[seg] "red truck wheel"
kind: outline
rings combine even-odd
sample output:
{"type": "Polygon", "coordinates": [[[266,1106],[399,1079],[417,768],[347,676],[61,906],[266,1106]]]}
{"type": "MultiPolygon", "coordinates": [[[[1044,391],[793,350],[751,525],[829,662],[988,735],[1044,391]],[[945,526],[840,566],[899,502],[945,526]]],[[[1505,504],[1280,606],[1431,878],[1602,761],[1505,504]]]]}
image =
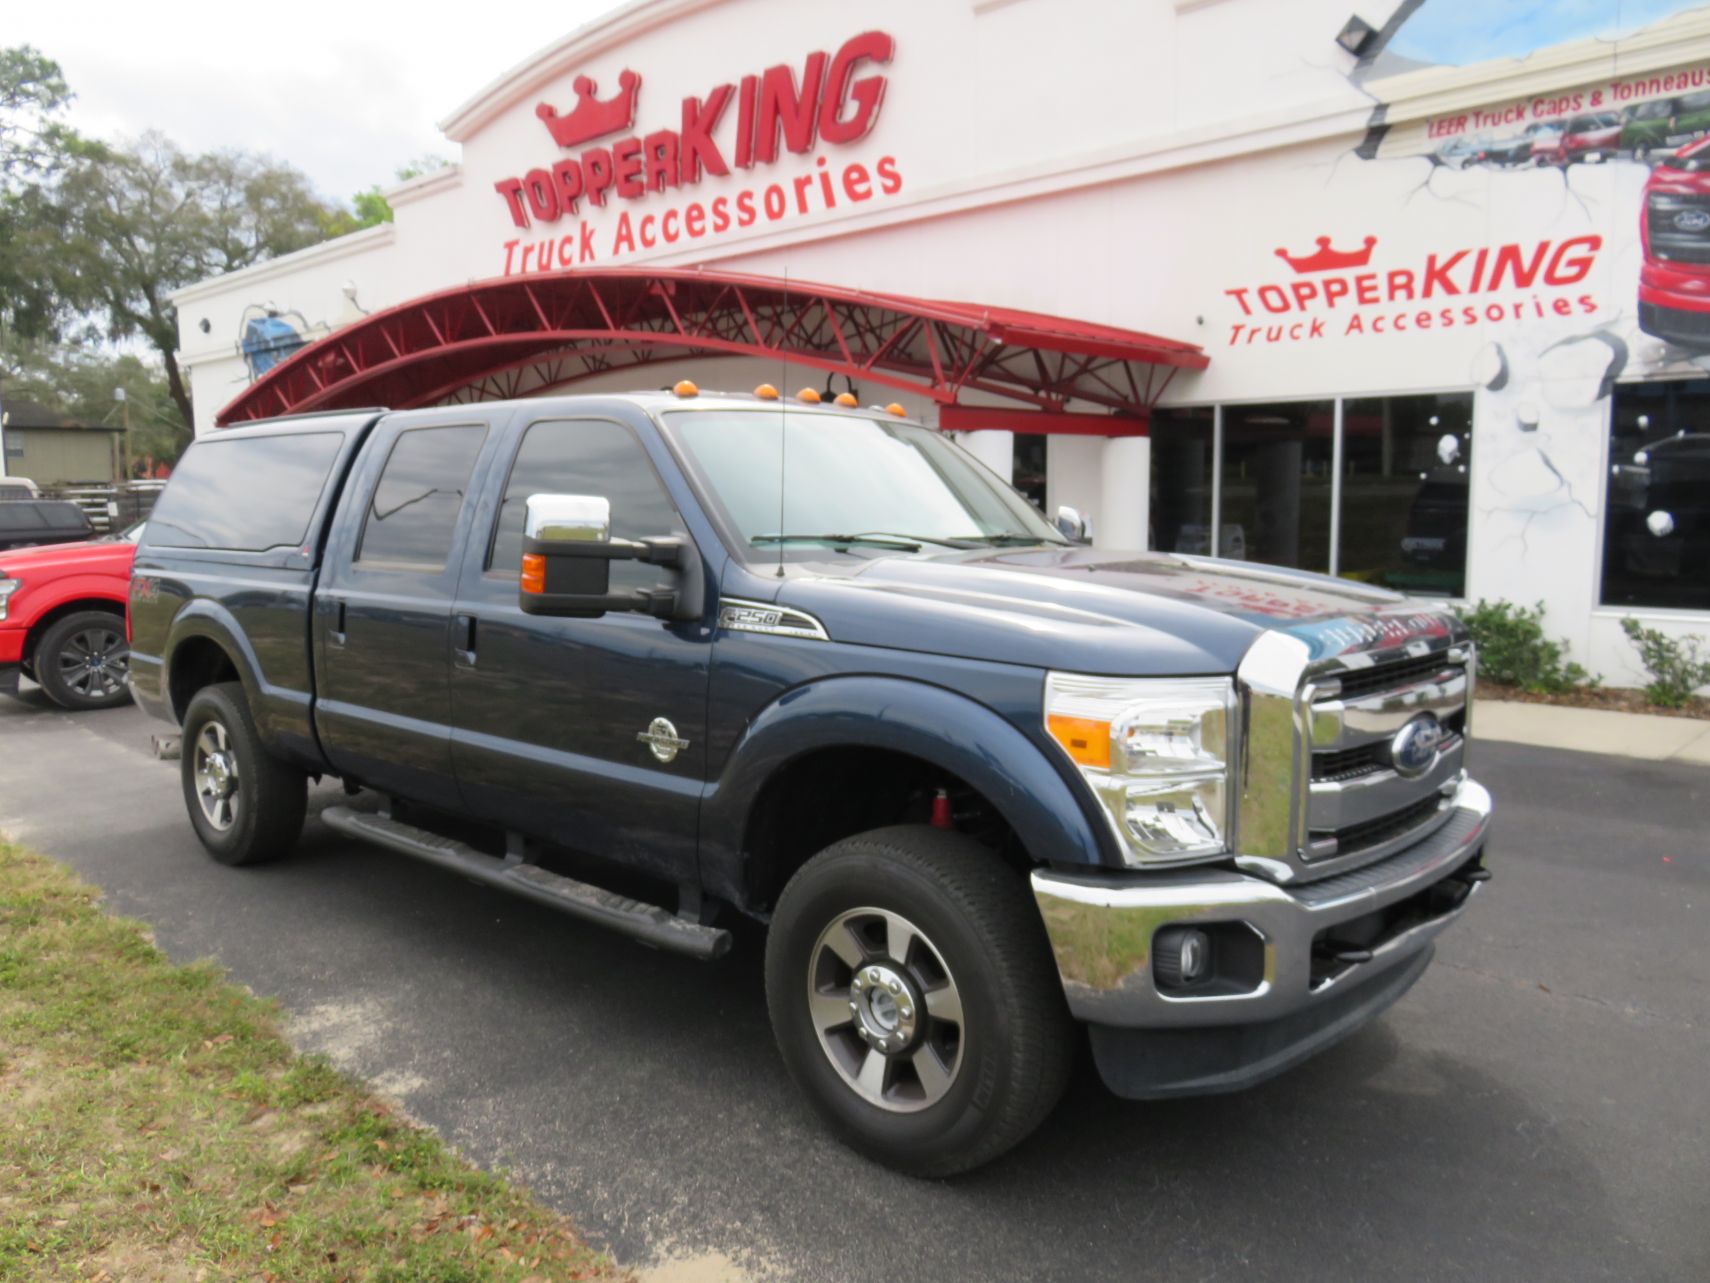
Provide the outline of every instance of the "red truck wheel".
{"type": "Polygon", "coordinates": [[[76,711],[107,708],[132,702],[127,683],[129,652],[122,617],[103,611],[79,611],[56,621],[45,631],[36,646],[32,661],[34,676],[50,699],[60,706],[76,711]]]}

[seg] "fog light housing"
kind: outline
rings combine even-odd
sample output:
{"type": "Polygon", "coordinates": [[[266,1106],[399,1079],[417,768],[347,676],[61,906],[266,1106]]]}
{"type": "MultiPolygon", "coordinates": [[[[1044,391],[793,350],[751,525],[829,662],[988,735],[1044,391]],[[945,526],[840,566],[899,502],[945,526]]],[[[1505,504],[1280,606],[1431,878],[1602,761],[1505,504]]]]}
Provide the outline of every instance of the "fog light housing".
{"type": "Polygon", "coordinates": [[[1154,970],[1160,989],[1186,989],[1213,974],[1212,940],[1206,931],[1193,927],[1170,927],[1158,932],[1154,940],[1154,970]]]}

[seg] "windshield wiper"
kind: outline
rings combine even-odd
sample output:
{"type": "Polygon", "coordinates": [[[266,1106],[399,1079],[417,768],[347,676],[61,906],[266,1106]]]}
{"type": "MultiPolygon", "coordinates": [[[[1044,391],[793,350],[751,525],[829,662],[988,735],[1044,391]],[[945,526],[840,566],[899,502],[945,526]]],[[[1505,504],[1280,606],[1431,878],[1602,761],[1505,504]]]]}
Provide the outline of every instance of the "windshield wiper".
{"type": "Polygon", "coordinates": [[[764,534],[753,536],[749,542],[755,545],[800,542],[819,542],[831,544],[856,544],[917,550],[924,544],[955,548],[964,548],[976,546],[964,540],[950,540],[927,536],[876,531],[850,534],[827,533],[823,534],[790,533],[782,534],[764,534]]]}
{"type": "Polygon", "coordinates": [[[966,543],[996,546],[1059,546],[1063,541],[1018,533],[1004,533],[1000,534],[969,536],[965,537],[966,543]]]}

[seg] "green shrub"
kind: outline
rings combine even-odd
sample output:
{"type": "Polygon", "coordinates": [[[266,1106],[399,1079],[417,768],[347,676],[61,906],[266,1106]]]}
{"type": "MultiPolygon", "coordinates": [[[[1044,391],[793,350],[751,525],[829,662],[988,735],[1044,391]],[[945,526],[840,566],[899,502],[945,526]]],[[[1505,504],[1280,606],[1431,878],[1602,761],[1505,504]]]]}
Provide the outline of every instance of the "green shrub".
{"type": "Polygon", "coordinates": [[[1623,631],[1639,652],[1640,660],[1652,680],[1645,689],[1650,702],[1658,706],[1676,708],[1685,706],[1698,688],[1710,684],[1710,658],[1704,655],[1705,639],[1697,634],[1675,639],[1656,629],[1643,627],[1636,619],[1628,617],[1621,620],[1623,631]]]}
{"type": "Polygon", "coordinates": [[[1481,598],[1474,606],[1462,609],[1459,615],[1471,633],[1478,650],[1479,675],[1489,680],[1534,692],[1559,693],[1580,685],[1595,684],[1582,666],[1566,659],[1566,642],[1548,639],[1543,628],[1543,603],[1529,609],[1506,601],[1487,602],[1481,598]]]}

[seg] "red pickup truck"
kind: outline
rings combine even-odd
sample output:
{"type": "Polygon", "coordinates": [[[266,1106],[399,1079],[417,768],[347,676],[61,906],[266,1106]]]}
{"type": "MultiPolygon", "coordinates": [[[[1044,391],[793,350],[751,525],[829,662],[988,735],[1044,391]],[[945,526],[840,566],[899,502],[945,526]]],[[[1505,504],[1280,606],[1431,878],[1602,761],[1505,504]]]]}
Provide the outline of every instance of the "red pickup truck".
{"type": "Polygon", "coordinates": [[[132,562],[144,525],[140,522],[121,534],[95,541],[18,549],[0,553],[0,694],[17,695],[20,673],[38,682],[52,701],[71,710],[103,708],[130,702],[127,678],[129,654],[125,616],[132,562]]]}

